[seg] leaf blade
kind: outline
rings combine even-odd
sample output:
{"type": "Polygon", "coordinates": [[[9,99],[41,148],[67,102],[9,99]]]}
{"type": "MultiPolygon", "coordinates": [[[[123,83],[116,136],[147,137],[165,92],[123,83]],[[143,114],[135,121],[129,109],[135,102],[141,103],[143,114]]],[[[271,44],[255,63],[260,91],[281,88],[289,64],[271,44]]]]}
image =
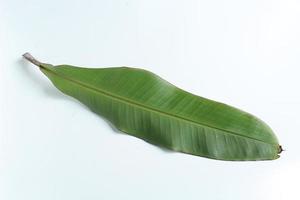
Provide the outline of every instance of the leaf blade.
{"type": "Polygon", "coordinates": [[[279,148],[277,139],[270,128],[263,122],[250,114],[227,105],[210,100],[191,94],[176,87],[150,72],[140,69],[123,67],[117,68],[102,68],[98,69],[88,68],[80,68],[71,66],[63,65],[56,67],[45,65],[41,69],[62,92],[74,97],[86,105],[93,111],[103,116],[113,123],[118,129],[129,134],[143,139],[147,141],[173,150],[200,156],[224,160],[265,160],[278,158],[279,148]]]}

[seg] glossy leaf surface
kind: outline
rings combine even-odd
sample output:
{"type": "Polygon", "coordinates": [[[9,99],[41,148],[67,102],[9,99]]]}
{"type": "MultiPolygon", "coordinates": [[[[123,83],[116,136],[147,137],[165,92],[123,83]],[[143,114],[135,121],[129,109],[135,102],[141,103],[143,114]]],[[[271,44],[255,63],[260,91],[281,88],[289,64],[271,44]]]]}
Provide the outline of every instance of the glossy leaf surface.
{"type": "Polygon", "coordinates": [[[115,127],[124,132],[142,139],[149,142],[172,150],[205,157],[223,160],[268,160],[278,158],[281,150],[276,137],[270,128],[262,121],[250,114],[230,106],[214,101],[194,95],[176,87],[158,76],[148,71],[140,69],[127,67],[107,68],[83,68],[66,65],[53,66],[48,64],[38,63],[40,69],[52,82],[60,91],[77,99],[88,107],[94,112],[108,119],[115,127]]]}

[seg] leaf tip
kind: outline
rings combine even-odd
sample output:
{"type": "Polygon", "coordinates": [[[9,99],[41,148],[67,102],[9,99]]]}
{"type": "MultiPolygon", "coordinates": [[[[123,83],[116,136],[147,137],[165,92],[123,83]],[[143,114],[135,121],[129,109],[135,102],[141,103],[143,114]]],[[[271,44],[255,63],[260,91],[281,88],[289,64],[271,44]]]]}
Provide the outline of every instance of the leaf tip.
{"type": "Polygon", "coordinates": [[[278,152],[279,155],[282,151],[286,151],[281,147],[283,146],[279,145],[278,152]]]}

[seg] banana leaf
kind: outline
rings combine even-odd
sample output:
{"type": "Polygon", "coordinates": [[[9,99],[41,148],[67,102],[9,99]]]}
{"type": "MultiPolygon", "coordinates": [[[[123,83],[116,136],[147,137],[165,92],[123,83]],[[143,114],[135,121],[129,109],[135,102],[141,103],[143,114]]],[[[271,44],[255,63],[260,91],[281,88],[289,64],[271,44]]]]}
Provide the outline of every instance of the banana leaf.
{"type": "Polygon", "coordinates": [[[128,134],[142,139],[150,143],[179,152],[220,160],[234,160],[238,161],[253,160],[270,160],[277,159],[282,150],[275,135],[268,125],[256,117],[237,108],[189,93],[171,84],[153,73],[142,69],[126,67],[104,68],[86,68],[64,65],[55,66],[37,61],[27,52],[23,56],[38,67],[52,82],[62,92],[77,99],[88,107],[94,112],[109,120],[117,129],[128,134]]]}

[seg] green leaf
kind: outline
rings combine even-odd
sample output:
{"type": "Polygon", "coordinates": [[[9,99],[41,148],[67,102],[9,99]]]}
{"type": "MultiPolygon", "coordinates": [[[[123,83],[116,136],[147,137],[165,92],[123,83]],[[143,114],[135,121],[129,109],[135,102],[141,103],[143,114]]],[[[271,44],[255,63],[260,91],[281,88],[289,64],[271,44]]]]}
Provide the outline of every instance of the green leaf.
{"type": "Polygon", "coordinates": [[[75,98],[87,106],[94,112],[108,119],[115,127],[124,132],[156,145],[177,151],[204,157],[223,160],[269,160],[278,158],[282,150],[275,135],[269,127],[262,121],[250,114],[225,104],[194,95],[176,87],[158,76],[146,70],[126,67],[106,68],[83,68],[66,65],[53,66],[49,64],[41,63],[28,54],[23,54],[26,59],[39,66],[41,71],[45,74],[60,91],[75,98]]]}

